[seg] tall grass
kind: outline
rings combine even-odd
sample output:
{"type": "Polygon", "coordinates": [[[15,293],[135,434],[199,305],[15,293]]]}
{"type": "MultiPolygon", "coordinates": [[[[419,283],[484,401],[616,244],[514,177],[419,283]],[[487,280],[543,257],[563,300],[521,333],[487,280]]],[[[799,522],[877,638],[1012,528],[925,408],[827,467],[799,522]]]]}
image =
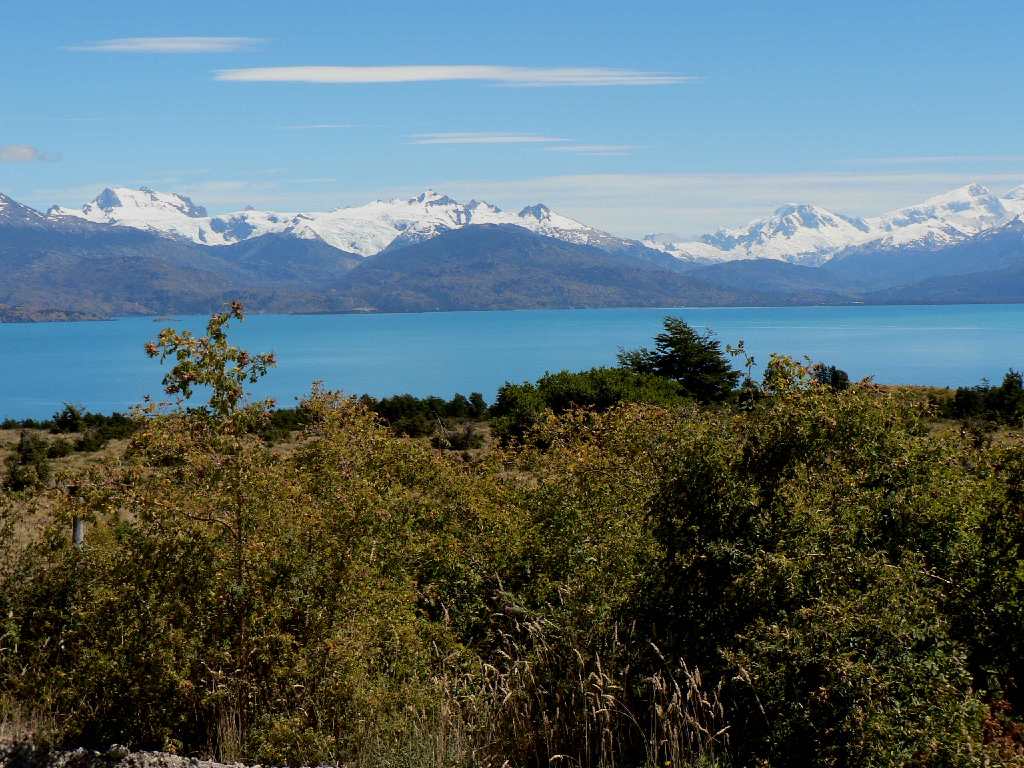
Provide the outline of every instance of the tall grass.
{"type": "Polygon", "coordinates": [[[613,627],[601,652],[593,651],[594,644],[567,642],[566,633],[549,618],[513,618],[501,633],[494,664],[486,663],[455,687],[465,692],[449,691],[458,708],[451,709],[447,726],[472,743],[473,764],[496,768],[506,765],[563,766],[579,768],[722,766],[727,763],[729,728],[719,686],[708,690],[698,669],[691,668],[682,660],[669,661],[652,645],[649,649],[661,663],[655,673],[638,676],[634,671],[638,648],[635,640],[613,627]]]}

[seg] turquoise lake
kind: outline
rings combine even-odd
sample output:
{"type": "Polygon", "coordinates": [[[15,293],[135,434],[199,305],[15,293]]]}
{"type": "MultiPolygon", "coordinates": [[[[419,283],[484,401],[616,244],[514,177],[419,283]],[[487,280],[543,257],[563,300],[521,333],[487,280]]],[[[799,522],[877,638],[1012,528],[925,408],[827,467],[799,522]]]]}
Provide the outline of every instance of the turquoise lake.
{"type": "MultiPolygon", "coordinates": [[[[1024,368],[1024,305],[971,305],[963,306],[554,310],[376,315],[251,316],[233,330],[232,339],[251,351],[274,351],[280,364],[255,391],[288,406],[318,379],[330,388],[379,396],[407,392],[418,395],[481,391],[490,402],[502,382],[534,379],[545,372],[613,364],[619,348],[649,344],[666,313],[681,316],[692,325],[713,330],[724,344],[743,339],[760,364],[773,352],[809,357],[842,367],[855,379],[872,375],[878,382],[953,386],[978,384],[984,377],[998,382],[1009,367],[1024,368]]],[[[131,318],[100,322],[0,325],[0,418],[47,417],[68,401],[102,413],[127,409],[147,395],[160,395],[161,366],[144,356],[143,345],[167,324],[202,331],[205,317],[180,317],[171,319],[131,318]]]]}

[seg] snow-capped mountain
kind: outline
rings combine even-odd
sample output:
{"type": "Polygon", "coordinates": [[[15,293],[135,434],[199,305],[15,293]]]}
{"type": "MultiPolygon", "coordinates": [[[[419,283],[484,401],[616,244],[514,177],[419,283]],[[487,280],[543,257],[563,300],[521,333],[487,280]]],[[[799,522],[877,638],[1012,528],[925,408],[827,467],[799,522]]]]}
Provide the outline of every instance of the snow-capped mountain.
{"type": "MultiPolygon", "coordinates": [[[[870,229],[865,220],[848,217],[814,205],[786,205],[777,209],[772,216],[758,220],[741,229],[722,229],[710,235],[703,236],[697,243],[668,244],[669,249],[693,260],[729,260],[766,258],[812,264],[820,263],[839,247],[862,241],[870,229]]],[[[649,247],[656,247],[652,241],[649,247]]]]}
{"type": "Polygon", "coordinates": [[[203,206],[197,205],[188,197],[174,193],[159,192],[146,188],[113,187],[104,189],[95,199],[78,209],[53,206],[46,215],[53,220],[81,219],[95,223],[128,227],[152,232],[164,236],[184,239],[207,245],[226,245],[263,234],[284,231],[291,214],[276,215],[254,211],[211,217],[203,206]]]}
{"type": "Polygon", "coordinates": [[[267,234],[287,234],[306,239],[319,239],[340,250],[365,256],[429,239],[445,232],[476,224],[514,224],[538,233],[568,242],[611,249],[637,245],[635,241],[619,238],[554,212],[541,204],[526,207],[518,213],[507,212],[489,203],[473,200],[465,204],[430,189],[410,199],[377,200],[361,206],[344,207],[317,213],[281,213],[249,210],[214,216],[182,195],[140,189],[109,188],[80,209],[52,207],[48,215],[54,219],[74,217],[96,222],[142,229],[211,246],[227,245],[267,234]]]}
{"type": "Polygon", "coordinates": [[[713,262],[768,258],[798,263],[816,265],[828,259],[836,250],[865,240],[872,229],[865,220],[846,216],[818,206],[789,204],[778,208],[771,216],[756,220],[743,228],[723,229],[694,241],[675,241],[664,236],[650,235],[643,240],[646,246],[664,251],[684,260],[700,262],[713,262]]]}
{"type": "Polygon", "coordinates": [[[1004,195],[1000,201],[1007,210],[1016,215],[1024,214],[1024,184],[1011,190],[1004,195]]]}
{"type": "Polygon", "coordinates": [[[938,247],[958,242],[1004,222],[1013,215],[996,196],[980,184],[971,184],[931,198],[920,204],[900,209],[868,220],[872,230],[871,244],[882,249],[909,245],[931,247],[938,247]]]}
{"type": "Polygon", "coordinates": [[[1014,189],[1001,199],[979,184],[970,184],[922,202],[878,216],[863,219],[843,215],[812,205],[789,205],[779,208],[772,216],[757,220],[742,228],[721,230],[693,241],[680,241],[657,235],[646,236],[643,243],[648,247],[661,250],[686,261],[711,262],[766,258],[808,265],[821,265],[838,253],[851,248],[885,250],[904,248],[937,248],[958,243],[1005,222],[1024,211],[1024,186],[1014,189]]]}
{"type": "Polygon", "coordinates": [[[0,223],[8,225],[23,226],[38,226],[45,223],[46,219],[41,213],[21,204],[4,194],[0,192],[0,223]]]}
{"type": "Polygon", "coordinates": [[[929,250],[954,245],[1024,213],[1024,185],[998,197],[979,184],[970,184],[916,204],[870,218],[856,218],[813,205],[786,205],[742,228],[724,229],[692,240],[652,234],[640,242],[616,236],[553,211],[543,204],[530,205],[517,212],[505,211],[490,203],[474,200],[464,203],[430,189],[412,198],[396,198],[322,212],[300,213],[248,210],[213,216],[187,197],[173,193],[118,187],[107,189],[80,209],[52,208],[48,215],[51,221],[81,220],[150,231],[165,236],[212,246],[230,245],[271,233],[324,242],[338,249],[364,257],[424,241],[462,227],[486,224],[511,224],[570,243],[593,246],[612,252],[649,248],[695,264],[754,259],[772,259],[813,266],[825,263],[840,253],[868,250],[883,252],[905,249],[929,250]]]}

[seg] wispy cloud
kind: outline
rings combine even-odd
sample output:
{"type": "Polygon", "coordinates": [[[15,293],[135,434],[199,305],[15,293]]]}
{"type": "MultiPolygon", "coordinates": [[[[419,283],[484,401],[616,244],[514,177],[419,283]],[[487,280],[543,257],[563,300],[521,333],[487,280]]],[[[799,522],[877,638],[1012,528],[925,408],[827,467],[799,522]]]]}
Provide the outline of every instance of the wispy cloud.
{"type": "Polygon", "coordinates": [[[943,155],[892,156],[888,157],[861,158],[848,161],[847,164],[882,166],[901,166],[958,164],[969,163],[989,163],[1024,162],[1024,155],[984,155],[951,154],[943,155]]]}
{"type": "Polygon", "coordinates": [[[242,37],[212,37],[190,36],[188,37],[152,37],[118,38],[71,46],[69,50],[91,52],[188,54],[233,52],[249,48],[264,42],[262,38],[242,37]]]}
{"type": "Polygon", "coordinates": [[[357,127],[355,124],[345,123],[315,123],[311,124],[301,124],[284,126],[285,129],[294,130],[322,130],[349,129],[357,127]]]}
{"type": "Polygon", "coordinates": [[[423,145],[446,144],[545,144],[568,141],[567,139],[534,134],[496,133],[479,132],[445,132],[439,133],[416,134],[410,137],[410,143],[423,145]]]}
{"type": "Polygon", "coordinates": [[[47,161],[56,159],[54,156],[44,152],[34,146],[21,144],[9,144],[7,145],[0,145],[0,162],[15,163],[25,163],[47,161]]]}
{"type": "Polygon", "coordinates": [[[450,81],[482,81],[505,85],[537,87],[556,86],[645,86],[678,84],[693,81],[695,77],[669,73],[607,68],[539,68],[484,65],[412,65],[407,66],[352,67],[348,66],[300,66],[229,69],[216,72],[216,79],[224,81],[247,82],[290,82],[340,84],[371,84],[450,81]]]}
{"type": "Polygon", "coordinates": [[[634,145],[594,144],[569,144],[562,146],[553,146],[545,148],[549,151],[555,151],[573,153],[582,155],[597,156],[624,156],[632,154],[633,151],[641,147],[634,145]]]}

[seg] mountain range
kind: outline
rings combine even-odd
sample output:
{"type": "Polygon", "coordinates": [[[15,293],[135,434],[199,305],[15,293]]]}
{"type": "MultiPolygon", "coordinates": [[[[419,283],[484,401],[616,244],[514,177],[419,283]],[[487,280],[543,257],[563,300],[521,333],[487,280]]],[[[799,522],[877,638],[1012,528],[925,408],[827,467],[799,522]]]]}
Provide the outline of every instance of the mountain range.
{"type": "Polygon", "coordinates": [[[935,250],[966,241],[982,232],[1006,223],[1024,213],[1024,186],[1017,187],[1000,198],[979,184],[969,184],[918,204],[869,218],[847,216],[815,205],[788,205],[778,208],[771,216],[757,220],[742,228],[725,229],[688,241],[663,234],[649,235],[643,239],[646,245],[670,253],[680,259],[701,263],[765,258],[816,266],[852,250],[865,251],[895,251],[906,248],[935,250]]]}
{"type": "Polygon", "coordinates": [[[45,215],[0,194],[0,320],[43,320],[207,311],[230,298],[241,298],[258,312],[392,311],[599,306],[735,305],[1024,301],[1024,185],[999,196],[971,183],[918,204],[870,218],[852,217],[812,205],[786,205],[747,226],[689,239],[653,234],[638,240],[620,237],[535,204],[512,213],[476,199],[465,204],[434,191],[318,213],[288,213],[252,210],[213,215],[184,195],[147,189],[108,188],[80,208],[51,208],[45,215]]]}

